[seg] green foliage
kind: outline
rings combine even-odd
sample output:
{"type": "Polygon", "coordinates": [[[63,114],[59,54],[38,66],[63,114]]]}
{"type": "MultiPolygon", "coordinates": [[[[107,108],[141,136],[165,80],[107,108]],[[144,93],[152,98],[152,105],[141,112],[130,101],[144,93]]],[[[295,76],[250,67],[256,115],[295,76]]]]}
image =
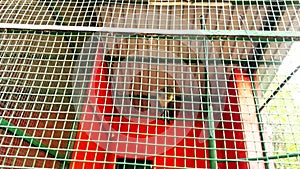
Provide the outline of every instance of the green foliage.
{"type": "MultiPolygon", "coordinates": [[[[299,114],[300,107],[297,103],[292,96],[292,93],[299,90],[297,85],[292,83],[288,83],[285,87],[283,87],[264,110],[265,115],[266,114],[268,126],[271,128],[272,132],[270,139],[272,141],[273,151],[272,155],[279,155],[291,153],[300,152],[300,112],[299,114]]],[[[298,169],[299,167],[300,157],[294,157],[292,158],[286,158],[274,160],[275,164],[275,168],[282,169],[298,169]]],[[[272,89],[277,87],[275,83],[271,83],[273,84],[269,88],[270,92],[265,94],[265,96],[269,96],[272,89]]]]}

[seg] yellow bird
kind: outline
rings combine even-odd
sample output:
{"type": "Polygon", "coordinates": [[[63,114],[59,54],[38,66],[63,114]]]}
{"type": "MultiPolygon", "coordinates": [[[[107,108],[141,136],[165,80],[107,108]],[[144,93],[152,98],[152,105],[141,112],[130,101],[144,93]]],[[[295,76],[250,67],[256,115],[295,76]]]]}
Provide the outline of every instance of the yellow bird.
{"type": "Polygon", "coordinates": [[[169,105],[174,99],[175,97],[174,91],[172,87],[165,87],[167,88],[160,89],[158,94],[158,98],[160,106],[163,110],[163,114],[162,112],[161,117],[165,119],[166,120],[168,124],[170,124],[170,120],[169,105]]]}

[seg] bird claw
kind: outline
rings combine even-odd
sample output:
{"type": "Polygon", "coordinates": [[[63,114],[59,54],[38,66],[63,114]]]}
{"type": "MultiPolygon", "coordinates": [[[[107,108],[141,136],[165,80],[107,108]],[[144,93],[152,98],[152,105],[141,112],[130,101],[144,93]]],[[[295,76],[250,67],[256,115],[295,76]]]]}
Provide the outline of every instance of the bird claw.
{"type": "Polygon", "coordinates": [[[167,124],[170,124],[170,116],[169,111],[164,111],[161,115],[161,119],[167,121],[167,124]]]}

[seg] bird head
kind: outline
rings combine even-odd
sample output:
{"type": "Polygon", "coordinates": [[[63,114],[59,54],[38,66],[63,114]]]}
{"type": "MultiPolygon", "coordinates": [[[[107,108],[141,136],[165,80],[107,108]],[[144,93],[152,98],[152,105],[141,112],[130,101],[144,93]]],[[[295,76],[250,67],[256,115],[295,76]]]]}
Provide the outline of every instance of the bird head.
{"type": "Polygon", "coordinates": [[[175,96],[174,91],[172,87],[168,86],[168,87],[163,88],[159,90],[158,97],[160,101],[161,102],[165,104],[166,104],[174,100],[175,96]]]}

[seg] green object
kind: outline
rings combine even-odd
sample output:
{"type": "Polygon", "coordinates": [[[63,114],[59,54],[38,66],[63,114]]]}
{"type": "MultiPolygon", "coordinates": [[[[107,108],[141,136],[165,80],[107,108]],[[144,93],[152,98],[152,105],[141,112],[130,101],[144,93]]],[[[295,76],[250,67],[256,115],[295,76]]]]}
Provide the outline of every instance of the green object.
{"type": "Polygon", "coordinates": [[[4,118],[0,117],[0,127],[6,129],[11,133],[17,137],[24,140],[26,142],[32,146],[37,147],[39,151],[40,150],[44,151],[47,154],[45,155],[49,155],[55,158],[61,159],[65,159],[65,155],[58,152],[58,151],[51,148],[44,144],[38,140],[34,138],[34,137],[27,134],[22,130],[10,123],[6,120],[4,118]]]}
{"type": "Polygon", "coordinates": [[[275,160],[289,158],[296,158],[300,157],[300,152],[291,153],[280,155],[271,156],[261,157],[251,158],[235,159],[219,159],[216,161],[221,162],[241,162],[256,161],[265,160],[263,161],[268,160],[275,160]]]}
{"type": "MultiPolygon", "coordinates": [[[[266,143],[264,133],[265,133],[264,128],[264,123],[261,112],[259,110],[259,101],[256,86],[254,78],[255,75],[251,73],[249,73],[250,78],[252,85],[252,95],[253,93],[255,107],[256,115],[258,121],[258,125],[260,138],[262,150],[262,153],[264,158],[265,164],[264,164],[266,169],[270,169],[268,156],[266,148],[266,143]]],[[[250,70],[249,72],[251,72],[250,70]]]]}
{"type": "MultiPolygon", "coordinates": [[[[205,97],[207,98],[207,107],[208,119],[207,117],[209,135],[208,139],[209,145],[209,154],[210,168],[213,169],[217,169],[217,153],[216,144],[215,129],[214,115],[211,98],[210,89],[211,91],[210,84],[210,80],[209,75],[210,74],[206,73],[206,83],[207,89],[206,91],[207,93],[205,97]]],[[[205,60],[206,70],[207,71],[209,70],[208,66],[209,64],[209,60],[208,47],[206,41],[206,39],[204,39],[204,43],[203,48],[205,60]]],[[[200,17],[202,25],[201,26],[204,31],[205,28],[205,21],[204,17],[200,17]]]]}

